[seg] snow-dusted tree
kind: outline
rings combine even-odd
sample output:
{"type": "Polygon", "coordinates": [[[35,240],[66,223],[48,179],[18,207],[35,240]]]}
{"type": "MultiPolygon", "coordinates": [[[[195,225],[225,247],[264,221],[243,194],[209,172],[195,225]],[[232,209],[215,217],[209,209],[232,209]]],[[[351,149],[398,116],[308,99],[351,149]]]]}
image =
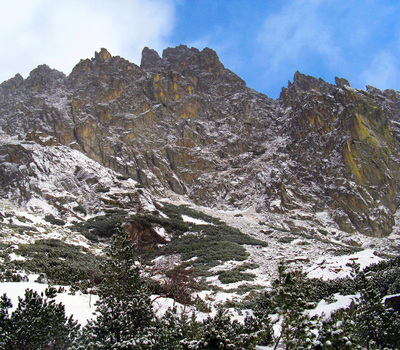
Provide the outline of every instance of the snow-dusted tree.
{"type": "Polygon", "coordinates": [[[352,310],[350,309],[340,309],[332,313],[330,317],[322,322],[322,326],[318,333],[319,333],[315,348],[317,350],[355,350],[363,348],[360,345],[352,310]]]}
{"type": "Polygon", "coordinates": [[[312,306],[307,302],[303,285],[304,277],[301,271],[292,272],[288,272],[284,264],[280,263],[278,270],[278,278],[273,284],[273,289],[271,295],[270,304],[272,313],[277,315],[276,321],[279,331],[274,341],[274,350],[280,346],[287,350],[294,349],[300,350],[305,349],[310,349],[315,339],[316,317],[310,317],[306,310],[312,306]]]}
{"type": "MultiPolygon", "coordinates": [[[[182,349],[189,350],[240,350],[255,349],[255,347],[259,338],[260,326],[256,319],[252,317],[246,318],[244,324],[232,319],[227,310],[219,309],[217,313],[214,317],[210,316],[201,323],[200,322],[197,334],[191,334],[183,339],[179,344],[183,345],[182,349]]],[[[192,323],[197,321],[192,320],[192,323]]]]}
{"type": "Polygon", "coordinates": [[[355,312],[355,316],[357,328],[361,343],[368,349],[400,349],[400,314],[394,310],[386,307],[379,292],[367,279],[361,271],[358,276],[361,294],[355,312]]]}
{"type": "Polygon", "coordinates": [[[179,315],[174,307],[173,309],[168,309],[162,318],[157,319],[154,325],[155,331],[153,335],[153,340],[154,340],[152,349],[157,350],[183,350],[188,348],[186,345],[190,343],[191,341],[200,337],[200,324],[196,319],[194,312],[191,319],[184,313],[180,314],[179,315]]]}
{"type": "Polygon", "coordinates": [[[1,323],[0,328],[9,329],[4,333],[2,332],[0,343],[3,349],[16,349],[21,350],[42,349],[57,350],[70,348],[77,334],[79,327],[72,317],[68,318],[65,314],[65,307],[60,303],[56,304],[55,299],[56,294],[54,289],[48,288],[46,292],[45,296],[29,289],[25,290],[25,298],[19,298],[19,302],[17,307],[8,318],[3,309],[11,307],[10,302],[4,295],[1,300],[1,323]]]}
{"type": "Polygon", "coordinates": [[[11,349],[12,339],[12,326],[10,318],[8,311],[12,306],[11,300],[4,294],[0,300],[0,349],[8,350],[11,349]]]}
{"type": "Polygon", "coordinates": [[[145,282],[141,275],[141,269],[138,263],[134,248],[128,235],[120,225],[114,234],[106,262],[102,272],[103,280],[99,288],[99,299],[96,310],[97,317],[86,326],[83,333],[83,347],[87,349],[144,349],[151,348],[154,341],[151,328],[154,315],[148,290],[145,282]]]}

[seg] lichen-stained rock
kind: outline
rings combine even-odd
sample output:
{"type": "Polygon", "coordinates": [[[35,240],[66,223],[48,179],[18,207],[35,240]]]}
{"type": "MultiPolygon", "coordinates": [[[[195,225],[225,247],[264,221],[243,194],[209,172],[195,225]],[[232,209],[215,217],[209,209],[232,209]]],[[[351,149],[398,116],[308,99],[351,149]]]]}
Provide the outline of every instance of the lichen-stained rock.
{"type": "MultiPolygon", "coordinates": [[[[394,214],[398,207],[399,186],[400,94],[392,90],[381,91],[369,86],[366,91],[353,89],[345,78],[335,78],[336,85],[296,72],[293,80],[276,101],[247,87],[244,81],[223,66],[214,50],[207,48],[200,50],[182,45],[164,50],[161,56],[149,48],[144,48],[140,67],[103,49],[92,58],[81,60],[68,76],[43,65],[35,69],[25,81],[19,74],[0,85],[0,126],[4,133],[46,147],[67,146],[84,154],[99,163],[137,181],[158,195],[166,196],[173,192],[186,197],[198,204],[221,208],[246,208],[253,206],[260,213],[276,212],[285,215],[300,209],[314,215],[324,211],[333,218],[341,229],[380,237],[390,233],[394,223],[394,214]]],[[[112,204],[116,200],[104,197],[104,203],[112,204]]]]}
{"type": "Polygon", "coordinates": [[[146,190],[137,190],[138,184],[131,179],[123,178],[113,171],[88,158],[77,151],[61,145],[54,145],[44,142],[25,141],[14,138],[0,137],[0,196],[20,205],[24,205],[30,208],[48,213],[54,212],[66,219],[70,218],[82,220],[82,215],[92,215],[105,210],[112,210],[125,209],[135,212],[140,212],[145,207],[151,207],[152,202],[146,190]]]}
{"type": "MultiPolygon", "coordinates": [[[[392,129],[392,124],[385,110],[385,105],[366,92],[353,89],[346,84],[336,86],[296,73],[294,83],[282,91],[281,100],[285,106],[291,106],[288,115],[290,120],[286,131],[291,134],[290,150],[289,154],[293,162],[298,165],[292,172],[299,182],[297,186],[304,186],[307,182],[315,186],[313,192],[333,208],[339,208],[346,213],[355,229],[366,234],[380,237],[390,232],[394,222],[393,215],[398,206],[399,176],[400,168],[398,158],[399,146],[392,129]]],[[[339,217],[337,221],[342,229],[349,230],[349,226],[339,217]]]]}

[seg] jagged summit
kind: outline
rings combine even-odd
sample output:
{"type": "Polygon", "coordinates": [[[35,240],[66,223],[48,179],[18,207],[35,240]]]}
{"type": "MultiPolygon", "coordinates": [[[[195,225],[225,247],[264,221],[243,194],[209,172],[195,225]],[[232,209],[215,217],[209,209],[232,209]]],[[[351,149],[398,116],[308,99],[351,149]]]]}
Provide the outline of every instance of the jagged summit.
{"type": "Polygon", "coordinates": [[[146,70],[154,68],[160,68],[162,65],[162,60],[158,53],[154,50],[147,47],[145,47],[142,52],[141,62],[140,66],[142,69],[146,69],[146,70]]]}
{"type": "Polygon", "coordinates": [[[346,86],[350,87],[351,86],[348,80],[344,78],[335,77],[335,84],[338,86],[344,87],[346,86]]]}
{"type": "Polygon", "coordinates": [[[109,53],[107,49],[103,48],[101,48],[100,52],[95,52],[95,60],[107,60],[112,58],[111,54],[109,53]]]}
{"type": "MultiPolygon", "coordinates": [[[[277,214],[301,230],[294,220],[306,212],[317,223],[318,215],[331,218],[332,228],[375,236],[385,236],[393,230],[400,189],[399,150],[400,93],[390,90],[382,91],[368,87],[367,91],[353,89],[345,78],[335,78],[336,85],[297,72],[276,101],[247,87],[244,81],[221,63],[216,52],[208,48],[200,50],[182,45],[165,49],[161,58],[156,51],[144,47],[140,67],[118,56],[112,56],[105,48],[95,53],[94,58],[82,60],[76,65],[69,76],[43,65],[33,70],[27,80],[18,75],[0,85],[1,127],[3,134],[38,144],[50,146],[63,145],[81,152],[100,164],[136,181],[156,195],[165,196],[175,193],[204,206],[231,209],[253,208],[267,219],[270,213],[277,214]]],[[[4,161],[14,167],[18,164],[16,156],[4,161]]],[[[2,176],[10,180],[8,165],[3,167],[2,176]]],[[[28,172],[12,181],[27,181],[28,172]]],[[[13,187],[4,183],[5,188],[13,187]]]]}
{"type": "Polygon", "coordinates": [[[162,59],[155,50],[150,49],[146,47],[142,50],[141,68],[145,69],[160,68],[162,67],[180,72],[184,72],[188,67],[192,66],[192,68],[201,68],[209,71],[210,72],[219,70],[224,68],[216,52],[209,48],[205,48],[201,51],[196,48],[189,48],[185,45],[181,45],[174,48],[167,48],[163,50],[162,59]]]}

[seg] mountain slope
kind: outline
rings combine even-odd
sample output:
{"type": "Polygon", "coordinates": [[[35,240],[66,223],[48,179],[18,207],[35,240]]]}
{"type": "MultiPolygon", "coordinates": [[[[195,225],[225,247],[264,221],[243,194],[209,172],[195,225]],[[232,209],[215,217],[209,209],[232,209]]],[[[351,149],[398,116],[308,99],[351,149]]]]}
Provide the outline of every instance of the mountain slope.
{"type": "MultiPolygon", "coordinates": [[[[102,49],[93,59],[81,60],[68,77],[44,65],[37,68],[25,80],[19,75],[0,85],[0,125],[5,135],[14,136],[49,147],[59,144],[81,152],[98,163],[138,182],[158,196],[168,196],[172,192],[185,196],[196,204],[223,209],[241,209],[253,207],[267,219],[270,212],[280,213],[289,218],[297,218],[299,208],[313,219],[324,212],[334,220],[332,227],[349,232],[357,231],[371,236],[382,237],[391,233],[397,208],[400,176],[399,167],[398,123],[400,112],[400,93],[391,90],[383,91],[370,87],[365,92],[351,88],[345,79],[337,79],[335,86],[314,78],[297,73],[277,101],[246,87],[245,82],[223,66],[215,52],[207,48],[202,51],[184,46],[165,49],[161,58],[155,51],[145,48],[140,67],[102,49]]],[[[6,148],[2,148],[5,154],[11,153],[6,148]]]]}

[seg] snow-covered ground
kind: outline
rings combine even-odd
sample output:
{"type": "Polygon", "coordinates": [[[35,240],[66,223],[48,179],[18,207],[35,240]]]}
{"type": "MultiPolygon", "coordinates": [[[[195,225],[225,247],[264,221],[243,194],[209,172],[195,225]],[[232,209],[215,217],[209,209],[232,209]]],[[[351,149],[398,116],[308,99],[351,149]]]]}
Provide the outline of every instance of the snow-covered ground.
{"type": "Polygon", "coordinates": [[[245,247],[250,255],[249,262],[260,264],[260,268],[250,271],[258,276],[254,284],[266,285],[276,276],[278,263],[283,260],[289,268],[296,270],[301,269],[311,278],[333,279],[343,277],[349,274],[351,269],[347,264],[353,262],[359,263],[361,268],[380,261],[386,256],[397,256],[400,245],[400,237],[399,233],[400,220],[396,220],[396,225],[391,235],[384,238],[368,237],[358,233],[348,233],[341,231],[336,227],[328,213],[317,213],[316,217],[310,219],[309,214],[300,210],[292,212],[291,227],[299,230],[299,233],[291,233],[292,229],[286,224],[287,216],[280,214],[269,213],[262,215],[255,212],[254,207],[243,211],[219,211],[201,207],[195,207],[207,214],[219,218],[231,226],[239,229],[244,233],[268,243],[268,247],[250,246],[245,247]]]}
{"type": "MultiPolygon", "coordinates": [[[[97,295],[84,294],[80,292],[77,292],[71,295],[69,287],[64,287],[64,292],[56,294],[56,303],[62,303],[65,307],[66,315],[68,316],[73,315],[73,318],[83,325],[86,324],[87,320],[92,318],[95,307],[94,308],[95,303],[98,299],[97,295]]],[[[49,285],[35,282],[37,275],[31,275],[28,282],[4,282],[0,283],[0,295],[6,294],[10,298],[13,305],[12,311],[17,307],[19,297],[23,297],[26,289],[30,289],[39,293],[43,293],[48,286],[49,285]]],[[[58,289],[61,286],[52,286],[58,289]]]]}
{"type": "MultiPolygon", "coordinates": [[[[400,245],[400,237],[395,233],[386,238],[371,238],[356,233],[351,235],[334,228],[327,213],[319,213],[318,218],[318,227],[325,227],[328,233],[319,234],[313,222],[302,219],[303,213],[296,213],[297,219],[292,220],[297,227],[303,226],[303,232],[315,232],[311,234],[293,234],[286,227],[283,218],[278,214],[270,214],[268,222],[251,208],[245,211],[220,211],[199,207],[193,208],[218,218],[247,234],[268,243],[268,247],[254,246],[245,246],[250,256],[246,262],[259,264],[257,268],[246,271],[256,275],[255,281],[242,281],[229,284],[222,284],[215,275],[209,278],[210,283],[221,288],[218,292],[207,290],[199,292],[195,295],[207,302],[211,308],[228,300],[240,300],[248,294],[241,295],[232,291],[243,285],[255,285],[259,288],[269,288],[276,275],[278,262],[282,260],[291,268],[303,270],[309,277],[328,279],[343,277],[350,273],[348,263],[357,262],[362,268],[382,260],[385,253],[390,253],[392,248],[400,245]],[[337,251],[345,247],[349,253],[338,255],[337,251]]],[[[103,251],[104,244],[91,242],[81,235],[45,222],[43,213],[36,215],[25,208],[21,208],[3,200],[0,204],[0,213],[15,213],[12,217],[13,223],[22,226],[33,226],[37,228],[36,232],[28,234],[9,229],[6,224],[0,228],[0,242],[16,245],[33,242],[38,239],[49,238],[59,239],[69,244],[82,245],[97,255],[103,251]],[[30,219],[25,223],[23,218],[30,219]]],[[[78,292],[73,296],[67,291],[56,296],[58,301],[66,305],[67,314],[71,314],[82,323],[92,316],[96,297],[82,294],[78,292]]],[[[10,283],[12,282],[0,283],[0,294],[7,293],[15,306],[19,296],[23,296],[25,289],[29,288],[42,292],[47,286],[33,282],[31,277],[30,282],[10,283]]],[[[331,304],[321,301],[315,312],[321,313],[346,304],[353,296],[338,297],[337,303],[331,304]]],[[[227,261],[209,271],[216,273],[222,270],[232,270],[245,262],[227,261]]],[[[169,299],[158,297],[153,307],[160,313],[174,303],[169,299]]],[[[200,225],[210,223],[184,215],[185,221],[200,225]]],[[[172,267],[179,259],[178,255],[168,262],[172,267]]],[[[11,252],[10,259],[23,259],[11,252]]],[[[161,257],[154,262],[162,264],[167,263],[161,257]]],[[[5,214],[3,223],[10,219],[5,214]]],[[[189,204],[183,201],[177,204],[189,204]]]]}
{"type": "Polygon", "coordinates": [[[189,216],[185,215],[182,215],[182,218],[184,222],[188,222],[193,223],[197,225],[215,225],[211,223],[200,219],[193,218],[189,216]]]}

